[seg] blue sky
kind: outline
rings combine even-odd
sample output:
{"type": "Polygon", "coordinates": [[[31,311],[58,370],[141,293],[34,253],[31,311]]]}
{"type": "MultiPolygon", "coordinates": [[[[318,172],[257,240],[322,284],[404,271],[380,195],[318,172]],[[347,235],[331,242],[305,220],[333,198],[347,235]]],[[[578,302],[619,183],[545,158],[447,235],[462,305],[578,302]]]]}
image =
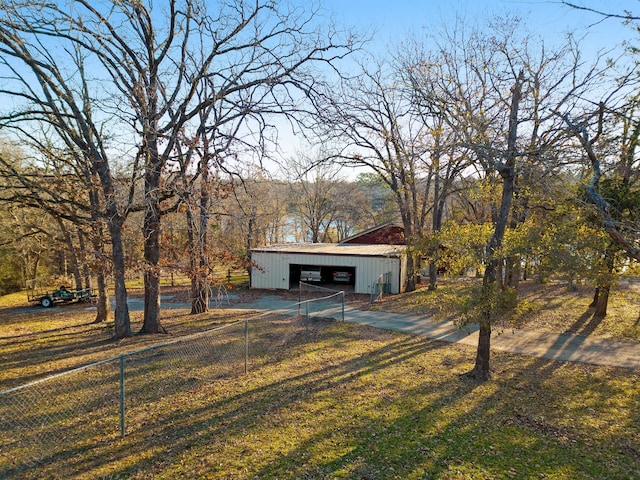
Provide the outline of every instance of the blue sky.
{"type": "MultiPolygon", "coordinates": [[[[575,32],[576,37],[588,36],[580,42],[583,58],[595,57],[599,51],[608,52],[606,56],[610,58],[617,56],[611,51],[627,40],[640,44],[640,35],[629,25],[625,26],[621,19],[610,18],[605,20],[597,14],[570,8],[562,4],[560,0],[316,0],[322,3],[323,8],[332,13],[336,22],[343,26],[367,33],[377,32],[368,50],[384,55],[387,50],[393,51],[394,46],[413,35],[436,33],[445,24],[453,22],[458,17],[463,19],[465,24],[476,22],[480,27],[489,16],[514,14],[525,20],[525,24],[531,34],[541,36],[549,47],[566,43],[566,32],[575,32]]],[[[623,14],[626,9],[640,17],[640,0],[570,0],[575,4],[611,13],[623,14]]],[[[306,144],[304,140],[299,143],[283,131],[281,148],[285,151],[284,158],[293,155],[293,149],[306,150],[306,144]]],[[[291,0],[306,5],[309,0],[291,0]]]]}
{"type": "MultiPolygon", "coordinates": [[[[514,13],[523,18],[531,31],[552,42],[561,41],[567,31],[576,31],[578,35],[589,32],[589,47],[610,49],[627,39],[636,37],[631,27],[622,25],[622,21],[618,19],[608,19],[604,21],[598,15],[569,8],[561,4],[560,0],[323,0],[324,7],[333,12],[337,21],[346,26],[352,26],[378,32],[373,48],[383,48],[405,38],[409,32],[433,31],[446,22],[450,22],[458,15],[467,22],[480,21],[488,15],[499,14],[507,12],[514,13]]],[[[626,10],[631,11],[640,17],[640,2],[636,0],[571,0],[573,3],[598,10],[621,14],[626,10]]]]}

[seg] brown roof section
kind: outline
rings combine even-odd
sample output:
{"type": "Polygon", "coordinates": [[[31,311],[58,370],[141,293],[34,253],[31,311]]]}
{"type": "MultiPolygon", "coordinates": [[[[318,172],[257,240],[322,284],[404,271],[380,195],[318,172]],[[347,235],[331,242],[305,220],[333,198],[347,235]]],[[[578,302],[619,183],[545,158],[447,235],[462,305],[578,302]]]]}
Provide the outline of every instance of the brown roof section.
{"type": "Polygon", "coordinates": [[[357,234],[344,240],[339,243],[346,244],[377,245],[387,244],[385,245],[406,245],[406,242],[404,234],[404,228],[400,225],[396,223],[386,223],[384,224],[378,225],[357,234]]]}

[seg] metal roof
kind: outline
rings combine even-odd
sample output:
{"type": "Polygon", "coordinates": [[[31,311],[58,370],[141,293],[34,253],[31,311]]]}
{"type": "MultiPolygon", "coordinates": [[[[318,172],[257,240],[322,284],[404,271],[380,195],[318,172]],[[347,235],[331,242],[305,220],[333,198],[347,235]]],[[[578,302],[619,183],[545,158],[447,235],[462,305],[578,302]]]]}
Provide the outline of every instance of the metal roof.
{"type": "Polygon", "coordinates": [[[363,256],[394,257],[398,257],[403,255],[406,249],[406,245],[373,245],[351,244],[307,243],[285,243],[283,244],[276,244],[252,249],[253,251],[258,252],[289,253],[320,255],[340,255],[363,256]]]}

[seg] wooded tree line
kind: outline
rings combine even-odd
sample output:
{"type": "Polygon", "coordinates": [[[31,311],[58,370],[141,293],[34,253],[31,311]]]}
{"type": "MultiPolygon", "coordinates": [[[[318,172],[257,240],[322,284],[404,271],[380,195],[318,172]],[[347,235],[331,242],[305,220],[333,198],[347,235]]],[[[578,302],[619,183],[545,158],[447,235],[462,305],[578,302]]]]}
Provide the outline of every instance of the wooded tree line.
{"type": "MultiPolygon", "coordinates": [[[[603,315],[615,274],[638,259],[638,165],[635,151],[640,133],[634,50],[611,60],[606,52],[588,59],[571,35],[561,46],[547,45],[515,17],[495,18],[481,27],[445,25],[435,36],[413,37],[383,57],[365,53],[366,38],[328,23],[317,6],[292,7],[275,0],[234,0],[220,4],[195,0],[168,0],[164,3],[9,0],[0,8],[0,60],[3,71],[0,95],[8,99],[0,117],[4,146],[0,158],[9,237],[30,245],[20,257],[25,269],[32,267],[40,239],[51,238],[91,255],[70,262],[111,276],[115,289],[115,337],[131,336],[125,281],[128,269],[139,267],[145,282],[144,333],[161,332],[159,282],[161,271],[173,262],[189,273],[192,283],[192,312],[206,311],[216,255],[252,266],[248,254],[254,245],[291,239],[282,223],[300,222],[293,240],[338,241],[357,229],[399,216],[411,254],[406,289],[413,290],[423,259],[430,263],[430,287],[436,289],[438,265],[458,272],[475,264],[483,274],[482,301],[474,321],[480,324],[480,342],[473,377],[486,378],[489,373],[489,345],[497,295],[516,286],[526,274],[590,280],[595,288],[597,313],[603,315]],[[290,182],[269,175],[286,127],[307,138],[310,153],[291,155],[284,164],[290,182]],[[353,182],[339,177],[356,167],[370,173],[353,182]],[[395,205],[391,209],[381,193],[387,192],[395,205]]],[[[98,285],[103,299],[108,278],[98,274],[98,285]]],[[[106,303],[100,307],[97,321],[106,318],[106,303]]]]}

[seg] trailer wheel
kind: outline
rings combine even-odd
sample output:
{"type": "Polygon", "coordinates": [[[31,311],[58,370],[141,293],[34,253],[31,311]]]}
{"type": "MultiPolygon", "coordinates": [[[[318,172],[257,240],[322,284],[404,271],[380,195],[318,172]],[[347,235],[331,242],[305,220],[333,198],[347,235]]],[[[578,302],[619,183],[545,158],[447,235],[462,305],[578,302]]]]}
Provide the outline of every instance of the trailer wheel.
{"type": "Polygon", "coordinates": [[[49,308],[53,305],[53,301],[52,300],[49,296],[45,296],[40,299],[40,303],[42,307],[49,308]]]}

